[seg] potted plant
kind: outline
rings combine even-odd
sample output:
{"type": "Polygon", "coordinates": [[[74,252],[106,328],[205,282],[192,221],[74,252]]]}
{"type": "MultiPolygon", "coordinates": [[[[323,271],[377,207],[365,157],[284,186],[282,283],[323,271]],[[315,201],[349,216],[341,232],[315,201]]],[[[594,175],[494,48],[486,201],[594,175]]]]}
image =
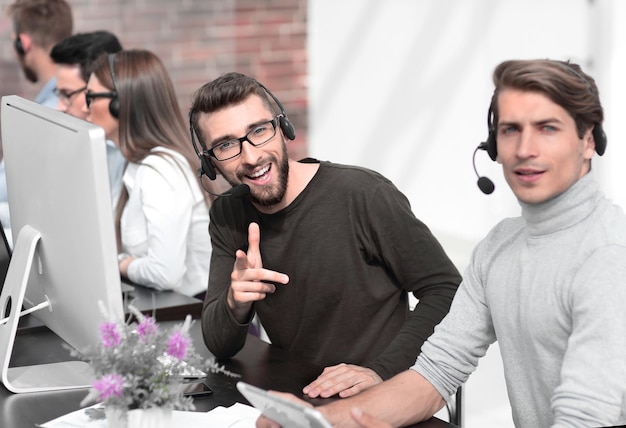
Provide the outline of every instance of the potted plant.
{"type": "Polygon", "coordinates": [[[221,372],[231,376],[237,376],[211,360],[202,363],[189,336],[189,329],[192,323],[191,316],[187,316],[184,322],[169,329],[162,329],[152,317],[145,316],[130,304],[129,309],[136,318],[136,322],[128,323],[110,319],[106,310],[102,308],[108,321],[100,324],[101,343],[81,357],[88,361],[95,372],[96,379],[80,406],[100,402],[104,403],[106,416],[110,427],[170,427],[172,410],[194,410],[193,398],[184,396],[184,377],[192,367],[205,371],[221,372]]]}

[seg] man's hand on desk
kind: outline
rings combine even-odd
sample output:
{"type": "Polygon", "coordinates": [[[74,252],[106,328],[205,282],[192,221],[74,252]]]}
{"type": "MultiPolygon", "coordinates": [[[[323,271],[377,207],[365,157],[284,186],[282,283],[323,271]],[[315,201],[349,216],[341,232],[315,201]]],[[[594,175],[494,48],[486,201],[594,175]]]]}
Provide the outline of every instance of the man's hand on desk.
{"type": "Polygon", "coordinates": [[[260,230],[258,224],[250,223],[248,231],[248,239],[249,247],[247,253],[241,250],[237,250],[233,271],[231,275],[231,283],[228,293],[227,301],[229,308],[232,312],[235,319],[242,323],[246,321],[249,317],[250,310],[253,302],[264,299],[268,293],[272,294],[275,290],[275,283],[282,284],[286,284],[290,281],[287,275],[271,270],[263,269],[262,259],[259,247],[260,239],[260,230]]]}
{"type": "Polygon", "coordinates": [[[378,374],[371,369],[355,365],[342,363],[337,365],[325,368],[321,375],[315,381],[303,388],[303,393],[312,398],[323,397],[321,398],[328,398],[338,393],[341,398],[346,398],[357,394],[370,387],[383,382],[378,374]]]}

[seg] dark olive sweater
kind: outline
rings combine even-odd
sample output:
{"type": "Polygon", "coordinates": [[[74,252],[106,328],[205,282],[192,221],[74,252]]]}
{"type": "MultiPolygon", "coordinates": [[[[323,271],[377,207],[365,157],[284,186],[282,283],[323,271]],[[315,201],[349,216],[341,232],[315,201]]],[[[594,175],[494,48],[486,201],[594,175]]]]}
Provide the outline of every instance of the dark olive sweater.
{"type": "Polygon", "coordinates": [[[210,228],[213,249],[208,290],[202,316],[203,336],[208,349],[219,358],[227,358],[237,353],[244,344],[249,325],[236,323],[227,306],[226,297],[237,249],[247,250],[247,228],[250,222],[259,223],[261,234],[260,247],[264,268],[288,274],[290,283],[278,286],[275,292],[253,306],[273,344],[325,367],[343,362],[369,367],[386,379],[411,366],[415,361],[423,342],[431,335],[435,326],[446,315],[461,278],[458,272],[428,228],[414,216],[407,198],[386,178],[375,172],[364,168],[321,162],[319,170],[302,193],[286,208],[272,215],[261,214],[246,198],[219,198],[212,204],[210,228]],[[413,311],[409,310],[408,292],[412,292],[420,302],[413,311]]]}

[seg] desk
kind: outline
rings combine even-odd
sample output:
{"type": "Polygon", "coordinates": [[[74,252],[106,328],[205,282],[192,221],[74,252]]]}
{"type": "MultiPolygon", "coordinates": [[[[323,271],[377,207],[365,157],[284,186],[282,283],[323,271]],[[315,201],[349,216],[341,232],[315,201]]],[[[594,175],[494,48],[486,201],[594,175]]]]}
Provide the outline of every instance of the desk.
{"type": "MultiPolygon", "coordinates": [[[[244,349],[225,365],[228,369],[241,375],[241,380],[263,388],[290,392],[300,396],[302,387],[316,377],[321,369],[312,363],[291,358],[286,351],[273,347],[253,336],[249,336],[244,349]]],[[[86,390],[73,390],[42,393],[13,394],[0,385],[0,427],[29,428],[80,408],[79,403],[86,395],[86,390]]],[[[18,332],[15,342],[11,366],[16,366],[61,361],[69,359],[67,352],[61,345],[62,341],[53,333],[45,328],[18,332]]],[[[214,391],[212,395],[195,400],[196,411],[207,411],[219,406],[229,406],[237,402],[247,403],[236,388],[237,379],[230,378],[222,374],[209,374],[207,381],[214,391]]],[[[198,353],[204,357],[210,356],[203,343],[201,336],[200,323],[196,322],[192,327],[191,334],[198,353]]],[[[428,421],[415,425],[416,428],[445,428],[454,426],[434,418],[428,421]]]]}
{"type": "Polygon", "coordinates": [[[170,321],[183,320],[187,314],[191,315],[194,320],[200,318],[202,309],[203,302],[195,298],[184,295],[174,291],[158,291],[139,285],[133,285],[133,289],[127,297],[132,300],[133,305],[142,313],[152,316],[159,321],[170,321]]]}

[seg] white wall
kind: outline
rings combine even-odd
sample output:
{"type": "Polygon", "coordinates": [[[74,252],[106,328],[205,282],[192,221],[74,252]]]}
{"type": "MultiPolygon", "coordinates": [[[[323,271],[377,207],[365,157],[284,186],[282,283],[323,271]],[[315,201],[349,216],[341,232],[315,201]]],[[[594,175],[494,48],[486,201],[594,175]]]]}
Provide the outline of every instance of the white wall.
{"type": "Polygon", "coordinates": [[[492,91],[491,74],[496,64],[505,59],[546,57],[571,60],[579,63],[596,78],[600,86],[607,114],[605,128],[609,137],[607,156],[595,162],[607,193],[624,206],[626,201],[619,188],[624,172],[618,167],[625,154],[617,149],[624,132],[616,125],[625,104],[610,92],[609,87],[616,87],[624,67],[625,55],[618,52],[612,33],[624,37],[613,24],[615,13],[624,13],[624,4],[618,1],[554,0],[342,0],[310,0],[309,29],[310,154],[323,159],[371,167],[388,176],[407,194],[417,215],[444,239],[464,239],[472,246],[503,216],[518,215],[518,206],[502,177],[498,166],[483,151],[477,154],[477,170],[496,182],[496,193],[484,196],[477,188],[471,161],[474,148],[486,138],[486,113],[492,91]]]}
{"type": "MultiPolygon", "coordinates": [[[[569,59],[582,65],[598,82],[606,113],[605,128],[609,141],[606,157],[593,161],[605,192],[622,206],[626,206],[626,194],[621,188],[626,172],[622,166],[626,153],[621,144],[626,131],[619,125],[625,110],[624,102],[626,53],[623,45],[626,2],[609,0],[309,0],[309,43],[310,155],[320,159],[369,167],[386,175],[407,195],[417,216],[426,223],[440,240],[457,266],[463,271],[474,246],[499,219],[519,215],[519,206],[504,181],[498,165],[490,160],[484,151],[477,154],[477,171],[495,181],[497,191],[488,197],[477,188],[472,162],[472,152],[487,135],[487,110],[493,88],[490,75],[497,64],[506,59],[533,58],[569,59]]],[[[474,415],[500,412],[506,400],[496,348],[480,366],[475,377],[496,395],[473,394],[469,383],[467,393],[468,427],[481,425],[474,415]]],[[[507,426],[493,420],[487,426],[507,426]]]]}

